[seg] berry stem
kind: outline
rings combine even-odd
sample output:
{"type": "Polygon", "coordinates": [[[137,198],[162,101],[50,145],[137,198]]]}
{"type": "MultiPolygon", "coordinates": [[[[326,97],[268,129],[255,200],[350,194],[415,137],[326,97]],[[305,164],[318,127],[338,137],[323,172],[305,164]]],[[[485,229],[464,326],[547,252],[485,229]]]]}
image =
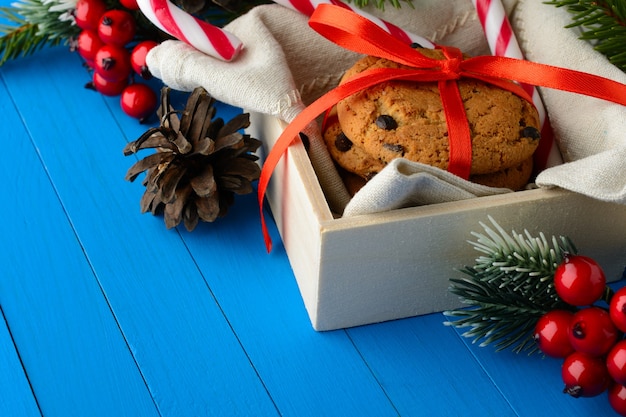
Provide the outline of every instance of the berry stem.
{"type": "Polygon", "coordinates": [[[615,293],[613,289],[607,285],[605,288],[603,293],[600,299],[608,304],[610,304],[612,298],[614,294],[615,293]]]}

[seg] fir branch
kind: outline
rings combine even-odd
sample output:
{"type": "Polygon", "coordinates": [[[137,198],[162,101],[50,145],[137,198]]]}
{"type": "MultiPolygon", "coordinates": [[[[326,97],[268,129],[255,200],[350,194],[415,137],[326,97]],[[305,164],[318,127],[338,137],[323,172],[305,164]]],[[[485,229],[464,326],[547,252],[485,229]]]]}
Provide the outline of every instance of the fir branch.
{"type": "Polygon", "coordinates": [[[37,26],[39,36],[46,36],[52,40],[59,38],[65,40],[77,35],[81,29],[74,25],[73,20],[69,13],[76,3],[62,0],[21,0],[12,4],[12,11],[22,17],[23,21],[37,26]]]}
{"type": "Polygon", "coordinates": [[[522,235],[515,232],[508,233],[490,217],[492,227],[480,222],[485,233],[471,233],[477,240],[471,243],[482,255],[476,259],[476,264],[472,267],[466,267],[460,270],[464,277],[451,279],[450,291],[459,296],[468,307],[444,312],[446,316],[455,319],[445,323],[458,328],[471,327],[462,335],[481,342],[481,346],[495,344],[496,350],[511,348],[518,353],[526,350],[530,354],[537,351],[532,332],[539,317],[547,312],[556,308],[571,308],[557,296],[553,283],[554,272],[566,254],[578,252],[570,239],[564,237],[547,239],[542,232],[538,237],[534,237],[526,230],[522,235]]]}
{"type": "Polygon", "coordinates": [[[12,7],[0,7],[0,19],[10,23],[0,25],[0,66],[9,60],[30,55],[46,46],[55,46],[61,44],[67,44],[71,38],[79,33],[79,29],[69,20],[62,20],[62,15],[66,12],[63,10],[55,11],[54,8],[58,3],[49,2],[45,4],[37,0],[23,0],[18,3],[14,3],[12,7]]]}
{"type": "MultiPolygon", "coordinates": [[[[0,66],[9,60],[23,56],[27,56],[49,44],[58,44],[62,39],[50,40],[47,35],[40,35],[37,25],[20,20],[18,26],[0,25],[0,33],[2,33],[2,37],[0,37],[0,66]]],[[[11,10],[7,8],[0,8],[0,18],[15,21],[18,16],[11,10]]]]}
{"type": "Polygon", "coordinates": [[[545,3],[559,7],[565,7],[572,15],[572,23],[565,28],[579,27],[582,32],[580,39],[591,42],[596,50],[606,56],[608,61],[626,73],[626,1],[622,0],[556,0],[545,3]]]}

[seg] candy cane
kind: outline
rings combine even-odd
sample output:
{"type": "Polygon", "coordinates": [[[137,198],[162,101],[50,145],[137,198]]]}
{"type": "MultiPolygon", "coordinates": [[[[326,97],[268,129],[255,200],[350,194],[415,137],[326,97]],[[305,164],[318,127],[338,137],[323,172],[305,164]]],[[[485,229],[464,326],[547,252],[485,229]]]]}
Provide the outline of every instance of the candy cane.
{"type": "Polygon", "coordinates": [[[331,4],[348,9],[368,19],[398,39],[410,45],[416,43],[422,47],[432,49],[436,46],[432,42],[422,37],[406,31],[391,23],[385,21],[367,13],[355,6],[349,5],[338,0],[272,0],[276,3],[297,11],[305,15],[310,17],[316,7],[320,4],[331,4]]]}
{"type": "MultiPolygon", "coordinates": [[[[501,0],[472,0],[475,7],[489,46],[493,55],[521,59],[525,59],[522,52],[504,8],[501,0]]],[[[530,85],[521,85],[532,98],[539,115],[542,128],[540,147],[536,152],[535,162],[539,164],[538,169],[542,169],[562,163],[562,158],[555,143],[553,134],[545,108],[537,89],[530,85]]]]}
{"type": "Polygon", "coordinates": [[[226,61],[232,61],[243,48],[242,42],[234,35],[218,27],[203,21],[183,11],[168,0],[136,0],[141,11],[156,27],[202,52],[213,57],[226,61]]]}

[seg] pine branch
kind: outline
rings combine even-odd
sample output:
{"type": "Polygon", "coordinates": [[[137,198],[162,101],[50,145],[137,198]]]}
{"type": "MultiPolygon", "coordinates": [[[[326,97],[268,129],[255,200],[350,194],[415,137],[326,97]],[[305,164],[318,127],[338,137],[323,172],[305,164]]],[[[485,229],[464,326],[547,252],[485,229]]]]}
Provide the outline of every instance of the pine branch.
{"type": "Polygon", "coordinates": [[[62,11],[50,11],[50,7],[54,7],[54,3],[45,4],[36,0],[23,0],[19,3],[14,3],[13,7],[0,7],[0,19],[10,23],[0,25],[0,66],[9,60],[30,55],[46,46],[54,46],[68,43],[70,38],[78,34],[79,29],[66,20],[61,20],[62,11]]]}
{"type": "Polygon", "coordinates": [[[32,24],[37,26],[39,36],[48,36],[49,40],[60,38],[65,40],[77,35],[81,30],[73,24],[73,19],[69,16],[69,12],[73,6],[69,3],[65,4],[62,0],[22,0],[12,4],[11,12],[21,17],[21,20],[26,23],[32,24]]]}
{"type": "Polygon", "coordinates": [[[626,73],[626,1],[622,0],[557,0],[545,3],[559,7],[565,7],[572,15],[572,23],[566,26],[566,28],[580,27],[582,31],[581,39],[591,42],[596,50],[606,56],[608,61],[626,73]]]}
{"type": "MultiPolygon", "coordinates": [[[[48,44],[51,43],[47,36],[38,34],[38,27],[36,25],[22,21],[20,26],[13,27],[8,25],[0,25],[0,31],[3,35],[0,39],[0,65],[4,64],[5,62],[22,56],[26,56],[31,54],[48,44]]],[[[0,18],[5,18],[12,12],[3,7],[0,11],[0,18]]]]}
{"type": "Polygon", "coordinates": [[[549,241],[542,233],[537,237],[531,236],[527,230],[522,235],[513,231],[509,234],[490,217],[493,228],[482,223],[485,234],[471,233],[478,239],[472,243],[475,249],[483,254],[476,259],[476,264],[472,267],[466,267],[460,270],[464,277],[451,279],[450,291],[460,297],[467,308],[444,312],[446,316],[455,319],[445,323],[458,328],[471,327],[462,335],[481,342],[481,346],[495,344],[496,350],[511,348],[518,353],[526,350],[530,354],[537,351],[532,332],[538,318],[546,312],[556,308],[571,308],[556,295],[553,283],[554,272],[567,253],[576,253],[576,248],[567,237],[553,238],[549,241]]]}

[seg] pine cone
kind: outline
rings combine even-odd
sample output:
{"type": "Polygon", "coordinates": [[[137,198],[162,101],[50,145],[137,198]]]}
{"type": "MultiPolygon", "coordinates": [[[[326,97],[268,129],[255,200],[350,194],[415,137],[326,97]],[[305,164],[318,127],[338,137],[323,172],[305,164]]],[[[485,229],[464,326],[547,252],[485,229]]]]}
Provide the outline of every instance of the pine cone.
{"type": "Polygon", "coordinates": [[[239,114],[225,124],[221,118],[213,119],[215,115],[214,99],[201,87],[195,89],[189,97],[184,112],[175,111],[170,104],[168,86],[161,89],[161,103],[157,113],[161,121],[160,126],[150,129],[135,141],[128,144],[124,149],[124,154],[128,156],[144,149],[153,148],[157,151],[134,164],[128,171],[125,178],[133,182],[141,172],[146,172],[144,183],[146,190],[140,202],[142,212],[163,213],[167,228],[176,227],[182,220],[187,230],[192,231],[199,221],[211,222],[227,213],[228,207],[234,203],[234,194],[246,194],[253,191],[252,182],[259,178],[260,168],[256,162],[258,158],[254,153],[262,142],[238,131],[249,126],[249,113],[239,114]]]}

